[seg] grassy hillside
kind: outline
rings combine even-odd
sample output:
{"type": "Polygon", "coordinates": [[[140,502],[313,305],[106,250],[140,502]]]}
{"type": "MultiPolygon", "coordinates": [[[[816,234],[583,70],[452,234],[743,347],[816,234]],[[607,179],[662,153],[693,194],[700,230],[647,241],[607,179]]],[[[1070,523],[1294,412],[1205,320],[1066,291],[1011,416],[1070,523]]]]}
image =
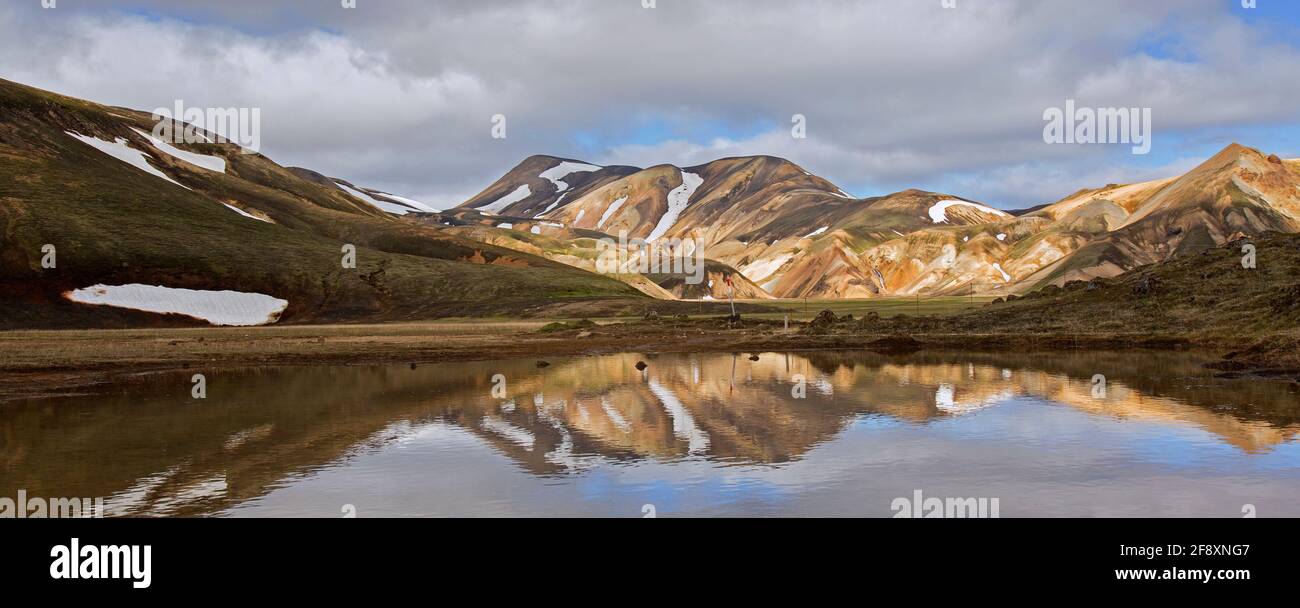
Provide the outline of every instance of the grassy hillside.
{"type": "Polygon", "coordinates": [[[60,297],[67,290],[98,284],[146,283],[185,288],[260,292],[290,301],[281,322],[398,320],[507,313],[544,302],[644,299],[640,293],[617,281],[523,253],[453,237],[434,227],[395,219],[333,187],[306,179],[261,155],[241,153],[233,144],[185,144],[185,150],[226,159],[225,175],[192,166],[155,149],[131,127],[149,131],[148,115],[102,106],[0,81],[0,302],[0,327],[83,327],[193,323],[186,319],[73,304],[60,297]],[[109,141],[120,137],[151,157],[151,164],[190,189],[150,175],[68,136],[67,130],[109,141]],[[341,268],[342,246],[347,242],[358,247],[357,269],[341,268]],[[57,269],[41,268],[42,245],[57,247],[57,269]],[[275,223],[246,218],[221,203],[238,207],[275,223]]]}
{"type": "Polygon", "coordinates": [[[1136,344],[1253,346],[1255,352],[1300,363],[1300,236],[1271,233],[1249,241],[1241,241],[1136,269],[1114,278],[1071,282],[1064,287],[1048,286],[1025,297],[993,300],[977,309],[950,315],[903,314],[837,322],[816,331],[835,334],[910,335],[924,342],[978,346],[1027,344],[1058,345],[1136,344]],[[1243,246],[1249,243],[1256,247],[1256,269],[1242,268],[1243,246]]]}

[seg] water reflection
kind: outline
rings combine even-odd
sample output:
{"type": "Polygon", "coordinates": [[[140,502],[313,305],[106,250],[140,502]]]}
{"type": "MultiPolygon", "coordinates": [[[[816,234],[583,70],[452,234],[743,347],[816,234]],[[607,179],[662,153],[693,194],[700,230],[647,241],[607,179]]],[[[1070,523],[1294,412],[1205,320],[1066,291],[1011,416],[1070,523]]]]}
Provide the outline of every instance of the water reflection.
{"type": "MultiPolygon", "coordinates": [[[[1003,514],[1017,514],[1015,496],[1023,497],[1021,514],[1079,514],[1070,492],[1086,491],[1104,502],[1142,495],[1138,474],[1177,495],[1195,482],[1207,491],[1238,480],[1258,494],[1290,496],[1300,465],[1294,446],[1300,415],[1293,385],[1215,378],[1190,354],[981,355],[932,353],[895,357],[856,352],[746,355],[617,355],[559,360],[540,370],[531,360],[406,366],[283,368],[209,374],[208,400],[191,400],[187,376],[153,376],[112,388],[99,397],[11,404],[0,412],[0,497],[24,488],[32,496],[105,496],[114,515],[309,514],[336,516],[339,504],[367,500],[371,512],[394,515],[485,514],[587,514],[636,516],[642,500],[687,501],[678,512],[697,514],[889,514],[848,507],[855,502],[877,504],[914,487],[954,484],[1004,488],[1003,514]],[[1093,375],[1107,375],[1105,396],[1094,394],[1093,375]],[[1040,475],[1068,488],[1032,484],[1025,476],[1040,475]],[[506,377],[504,397],[493,397],[496,374],[506,377]]],[[[1083,514],[1114,514],[1107,503],[1083,514]]]]}

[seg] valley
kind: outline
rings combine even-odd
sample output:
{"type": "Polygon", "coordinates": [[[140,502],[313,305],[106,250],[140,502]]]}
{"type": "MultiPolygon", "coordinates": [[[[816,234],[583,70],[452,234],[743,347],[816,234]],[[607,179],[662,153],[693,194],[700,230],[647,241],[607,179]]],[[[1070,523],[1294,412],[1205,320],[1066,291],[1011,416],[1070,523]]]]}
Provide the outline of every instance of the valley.
{"type": "Polygon", "coordinates": [[[304,168],[288,167],[209,134],[170,144],[151,135],[150,116],[0,81],[0,330],[0,363],[8,396],[100,383],[112,376],[202,366],[406,362],[590,353],[852,348],[1199,347],[1254,353],[1249,368],[1293,369],[1285,347],[1295,334],[1300,213],[1300,163],[1234,144],[1186,174],[1143,183],[1085,189],[1054,203],[1012,213],[955,195],[914,190],[860,199],[789,161],[769,156],[726,158],[696,166],[601,166],[573,159],[533,155],[460,206],[445,210],[304,168]],[[687,243],[703,267],[642,273],[631,263],[613,274],[599,266],[602,248],[629,240],[687,243]],[[1259,269],[1243,270],[1238,264],[1243,244],[1258,245],[1259,269]],[[571,322],[576,330],[540,331],[554,321],[571,322]],[[727,321],[733,296],[741,319],[727,321]],[[57,251],[57,264],[45,264],[45,251],[57,251]],[[264,326],[214,329],[209,324],[264,326]]]}

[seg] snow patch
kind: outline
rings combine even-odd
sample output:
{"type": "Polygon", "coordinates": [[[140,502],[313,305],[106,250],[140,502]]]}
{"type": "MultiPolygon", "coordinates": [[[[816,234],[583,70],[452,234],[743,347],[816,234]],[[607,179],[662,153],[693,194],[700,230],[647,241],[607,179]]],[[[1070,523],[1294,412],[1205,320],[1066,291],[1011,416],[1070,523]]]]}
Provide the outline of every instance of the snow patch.
{"type": "Polygon", "coordinates": [[[477,212],[489,214],[498,214],[507,207],[513,204],[528,198],[531,194],[529,186],[525,184],[508,194],[487,205],[477,208],[477,212]]]}
{"type": "Polygon", "coordinates": [[[513,229],[514,225],[511,223],[501,223],[496,226],[497,228],[504,229],[513,229]]]}
{"type": "Polygon", "coordinates": [[[393,203],[377,199],[362,190],[350,187],[342,183],[334,182],[338,187],[354,197],[358,198],[374,207],[391,214],[400,215],[404,215],[411,212],[412,209],[393,203]]]}
{"type": "Polygon", "coordinates": [[[93,137],[81,135],[67,130],[66,134],[79,140],[106,154],[148,173],[184,188],[189,189],[148,163],[146,159],[149,155],[128,146],[128,141],[124,138],[116,138],[114,142],[110,142],[93,137]]]}
{"type": "Polygon", "coordinates": [[[1004,240],[1008,237],[1005,233],[1001,233],[997,235],[996,236],[997,240],[1002,241],[1006,241],[1004,240]]]}
{"type": "Polygon", "coordinates": [[[947,209],[954,206],[970,206],[985,212],[1004,217],[1012,217],[1005,212],[972,202],[952,199],[940,201],[929,208],[928,212],[929,216],[933,223],[939,223],[948,221],[946,214],[947,209]]]}
{"type": "Polygon", "coordinates": [[[752,281],[757,282],[769,277],[793,257],[793,253],[786,253],[767,260],[758,260],[746,266],[740,272],[752,281]]]}
{"type": "Polygon", "coordinates": [[[596,226],[597,229],[603,228],[604,224],[617,212],[628,199],[629,198],[625,196],[614,201],[608,206],[602,215],[596,226]]]}
{"type": "Polygon", "coordinates": [[[1011,276],[1003,270],[999,263],[995,263],[991,266],[1001,274],[1005,282],[1011,282],[1011,276]]]}
{"type": "Polygon", "coordinates": [[[221,203],[226,207],[245,217],[264,222],[269,223],[274,223],[269,220],[253,215],[235,206],[224,203],[221,203]]]}
{"type": "Polygon", "coordinates": [[[103,305],[165,314],[170,313],[185,315],[206,321],[214,325],[231,326],[250,326],[274,323],[288,305],[288,301],[261,294],[231,291],[204,291],[138,284],[114,286],[100,284],[70,292],[64,296],[74,302],[95,305],[103,305]]]}
{"type": "Polygon", "coordinates": [[[811,238],[825,233],[830,227],[826,226],[818,229],[806,235],[801,238],[811,238]]]}
{"type": "Polygon", "coordinates": [[[568,184],[560,179],[574,173],[599,171],[602,167],[597,166],[584,163],[579,163],[567,161],[563,161],[558,165],[541,173],[538,177],[548,180],[554,184],[558,192],[564,192],[569,188],[568,184]]]}
{"type": "Polygon", "coordinates": [[[222,173],[226,173],[226,159],[219,157],[194,153],[179,149],[164,141],[154,137],[149,133],[142,130],[132,128],[136,132],[150,141],[152,145],[168,155],[191,164],[212,171],[222,173]]]}
{"type": "Polygon", "coordinates": [[[381,193],[386,197],[415,208],[419,211],[434,213],[439,211],[424,203],[413,199],[412,199],[387,193],[381,193]]]}
{"type": "Polygon", "coordinates": [[[699,186],[703,184],[704,179],[696,174],[681,171],[682,185],[668,193],[667,197],[668,209],[660,219],[657,225],[647,238],[646,242],[651,242],[659,238],[669,231],[677,221],[680,215],[686,208],[691,197],[699,186]]]}
{"type": "Polygon", "coordinates": [[[541,230],[540,226],[536,226],[531,227],[530,231],[532,234],[539,235],[541,234],[541,230]]]}
{"type": "Polygon", "coordinates": [[[574,219],[572,223],[575,225],[581,221],[585,214],[585,209],[581,209],[578,213],[574,219]]]}
{"type": "Polygon", "coordinates": [[[540,213],[535,215],[534,217],[538,217],[546,215],[560,205],[560,204],[567,196],[569,192],[565,192],[554,201],[548,206],[540,213]]]}

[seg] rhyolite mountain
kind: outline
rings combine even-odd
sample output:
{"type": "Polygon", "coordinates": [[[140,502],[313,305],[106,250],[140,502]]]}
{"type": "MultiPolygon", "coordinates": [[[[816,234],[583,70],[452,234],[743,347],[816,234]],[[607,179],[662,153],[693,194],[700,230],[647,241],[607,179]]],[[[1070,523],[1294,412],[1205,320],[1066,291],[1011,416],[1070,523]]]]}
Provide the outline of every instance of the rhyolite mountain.
{"type": "MultiPolygon", "coordinates": [[[[1114,276],[1140,266],[1215,247],[1237,237],[1300,230],[1300,161],[1285,161],[1235,143],[1185,175],[1150,182],[1082,190],[1062,200],[1020,212],[1006,212],[954,195],[912,190],[860,200],[787,160],[765,156],[723,159],[692,167],[661,165],[644,169],[622,166],[602,167],[578,160],[541,156],[529,157],[474,198],[433,218],[464,236],[582,266],[592,260],[594,239],[626,235],[642,239],[693,238],[703,243],[711,268],[744,276],[738,297],[861,297],[1025,292],[1074,280],[1114,276]]],[[[670,292],[673,297],[725,297],[727,291],[712,273],[704,286],[670,292]]],[[[642,285],[642,291],[664,297],[642,285]]]]}
{"type": "Polygon", "coordinates": [[[464,204],[442,212],[414,200],[303,168],[287,167],[207,133],[203,143],[166,143],[151,137],[153,119],[149,113],[91,103],[0,79],[0,327],[84,327],[191,323],[193,319],[69,301],[69,292],[97,285],[144,285],[263,294],[288,301],[279,322],[385,321],[494,314],[591,314],[672,306],[651,299],[726,299],[730,276],[736,298],[863,297],[981,293],[1019,294],[1080,279],[1110,276],[1266,232],[1300,232],[1300,163],[1234,144],[1184,175],[1144,183],[1085,189],[1054,203],[1011,213],[952,194],[913,190],[860,199],[787,160],[768,156],[726,158],[695,166],[605,166],[550,156],[531,156],[464,204]],[[645,240],[692,239],[703,245],[704,271],[700,281],[672,272],[596,274],[599,241],[622,235],[645,240]],[[340,267],[340,246],[358,248],[357,269],[340,267]],[[57,267],[42,267],[46,245],[57,249],[57,267]]]}

